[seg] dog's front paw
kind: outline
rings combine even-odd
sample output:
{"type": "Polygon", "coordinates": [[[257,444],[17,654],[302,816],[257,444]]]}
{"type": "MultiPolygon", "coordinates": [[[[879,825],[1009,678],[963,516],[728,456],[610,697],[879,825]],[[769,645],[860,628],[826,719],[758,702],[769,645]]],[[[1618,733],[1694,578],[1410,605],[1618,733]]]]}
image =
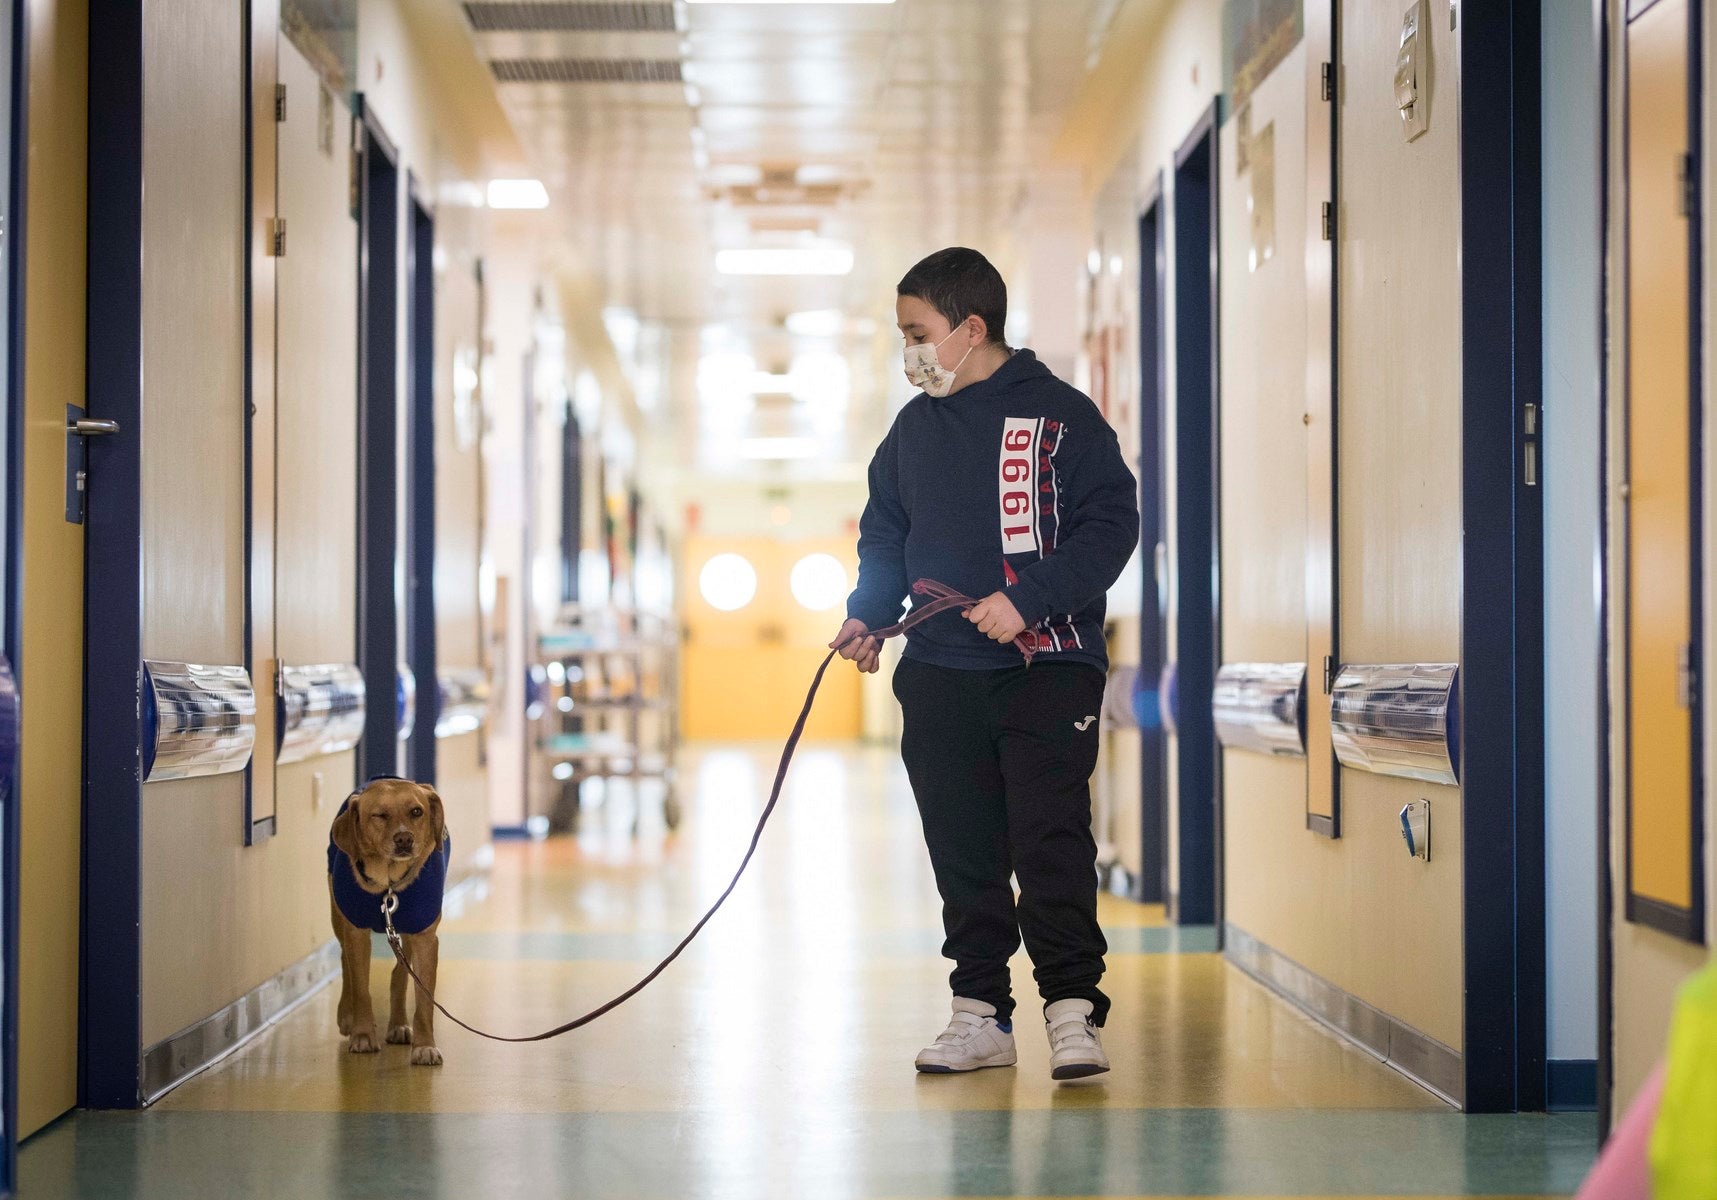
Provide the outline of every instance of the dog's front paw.
{"type": "Polygon", "coordinates": [[[379,1049],[373,1030],[354,1032],[350,1037],[348,1044],[348,1052],[356,1054],[362,1054],[377,1053],[379,1049]]]}
{"type": "Polygon", "coordinates": [[[440,1066],[443,1062],[443,1057],[439,1049],[432,1045],[414,1047],[410,1056],[411,1065],[426,1066],[440,1066]]]}
{"type": "Polygon", "coordinates": [[[389,1026],[386,1039],[389,1044],[400,1045],[409,1045],[412,1041],[412,1034],[411,1027],[406,1024],[389,1026]]]}

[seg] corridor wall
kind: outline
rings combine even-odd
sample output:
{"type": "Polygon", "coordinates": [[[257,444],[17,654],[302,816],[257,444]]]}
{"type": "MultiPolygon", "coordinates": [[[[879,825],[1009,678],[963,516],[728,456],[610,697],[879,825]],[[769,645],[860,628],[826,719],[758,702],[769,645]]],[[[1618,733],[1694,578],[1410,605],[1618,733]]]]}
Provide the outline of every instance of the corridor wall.
{"type": "MultiPolygon", "coordinates": [[[[1405,9],[1328,0],[1244,7],[1163,6],[1143,15],[1123,7],[1108,45],[1129,47],[1143,132],[1097,70],[1074,109],[1063,148],[1084,158],[1099,240],[1105,227],[1104,172],[1141,140],[1137,212],[1149,202],[1198,113],[1197,97],[1219,90],[1220,637],[1224,662],[1306,663],[1306,758],[1284,759],[1233,750],[1222,753],[1222,924],[1231,961],[1443,1095],[1487,1109],[1543,1103],[1542,882],[1539,872],[1538,576],[1537,63],[1537,10],[1525,4],[1474,12],[1431,0],[1416,14],[1418,131],[1404,122],[1395,91],[1405,9]],[[1464,645],[1483,643],[1482,661],[1450,690],[1489,707],[1480,740],[1447,751],[1483,764],[1474,789],[1337,766],[1331,744],[1332,677],[1343,664],[1460,664],[1464,645]],[[1428,803],[1434,831],[1428,860],[1409,853],[1399,815],[1409,803],[1428,803]],[[1077,123],[1102,106],[1123,112],[1117,148],[1077,123]],[[1493,855],[1484,877],[1469,887],[1463,860],[1493,855]],[[1470,810],[1499,827],[1495,837],[1465,828],[1470,810]],[[1464,240],[1484,234],[1485,253],[1469,261],[1464,240]],[[1484,100],[1462,114],[1469,83],[1484,100]]],[[[1165,491],[1172,505],[1179,433],[1170,413],[1165,491]]],[[[1170,645],[1177,643],[1172,580],[1186,567],[1169,539],[1170,645]]],[[[1164,342],[1178,347],[1173,286],[1164,342]]],[[[1171,353],[1165,392],[1179,393],[1171,353]]],[[[1166,236],[1172,273],[1178,232],[1166,236]]]]}
{"type": "MultiPolygon", "coordinates": [[[[1336,109],[1341,164],[1334,229],[1337,270],[1337,579],[1341,662],[1456,662],[1460,654],[1460,453],[1460,315],[1457,73],[1454,36],[1435,10],[1430,21],[1433,119],[1426,135],[1408,143],[1389,95],[1401,14],[1361,3],[1343,3],[1336,109]]],[[[1256,968],[1254,941],[1436,1044],[1412,1070],[1445,1092],[1458,1092],[1462,1031],[1460,800],[1457,789],[1342,769],[1337,838],[1309,829],[1307,783],[1307,763],[1230,750],[1225,754],[1228,911],[1232,951],[1256,968]],[[1432,801],[1436,849],[1428,863],[1414,860],[1403,848],[1397,811],[1411,799],[1432,801]]],[[[1307,178],[1307,113],[1322,107],[1321,50],[1311,45],[1315,22],[1308,16],[1308,37],[1252,93],[1248,117],[1230,116],[1224,172],[1224,581],[1226,661],[1305,661],[1308,523],[1328,522],[1307,490],[1307,457],[1296,448],[1331,434],[1306,395],[1307,303],[1329,302],[1312,287],[1307,264],[1330,247],[1319,238],[1319,203],[1329,197],[1328,179],[1307,178]],[[1253,270],[1260,207],[1274,208],[1274,255],[1253,270]],[[1274,196],[1259,196],[1259,176],[1273,153],[1274,196]],[[1234,170],[1248,124],[1253,149],[1248,172],[1234,170]]],[[[1306,706],[1328,708],[1321,661],[1308,663],[1306,706]]]]}
{"type": "MultiPolygon", "coordinates": [[[[517,170],[524,157],[456,8],[397,0],[359,0],[356,85],[400,151],[401,169],[433,205],[436,225],[434,357],[436,467],[435,600],[438,663],[442,670],[474,672],[488,680],[491,713],[484,728],[437,740],[437,787],[446,805],[459,873],[487,860],[490,829],[486,743],[513,693],[523,693],[523,667],[503,671],[485,646],[486,615],[479,578],[485,509],[480,437],[490,407],[504,402],[505,390],[489,398],[482,387],[487,332],[477,325],[484,298],[475,278],[480,260],[508,249],[508,238],[535,236],[529,225],[502,230],[469,194],[474,182],[517,170]],[[463,378],[464,370],[476,371],[476,381],[463,378]]],[[[400,379],[408,378],[407,306],[401,304],[400,379]]],[[[435,681],[417,680],[420,702],[435,681]]],[[[401,264],[410,223],[403,220],[401,264]]]]}
{"type": "MultiPolygon", "coordinates": [[[[257,1026],[252,1014],[293,999],[335,969],[326,896],[328,825],[356,779],[349,749],[277,765],[273,697],[276,666],[356,661],[358,232],[350,202],[354,91],[398,143],[403,179],[438,216],[436,252],[422,265],[436,274],[432,360],[436,437],[437,628],[441,666],[481,672],[479,377],[483,336],[476,264],[495,245],[488,225],[452,185],[515,169],[520,156],[482,68],[460,30],[424,7],[367,0],[358,7],[358,78],[340,73],[337,54],[311,53],[238,8],[217,19],[191,0],[148,0],[143,12],[144,192],[142,499],[145,658],[249,667],[257,708],[249,770],[146,784],[142,793],[139,1095],[146,1100],[257,1026]],[[285,99],[245,135],[245,82],[272,93],[276,71],[285,99]],[[247,163],[254,172],[256,208],[244,211],[247,163]],[[274,245],[270,222],[278,215],[290,233],[274,245]],[[255,416],[245,428],[246,365],[255,416]],[[246,284],[256,310],[246,330],[246,284]]],[[[487,782],[476,731],[440,739],[438,780],[455,846],[454,878],[483,865],[489,848],[487,782]]],[[[402,220],[399,381],[407,381],[402,220]]],[[[392,693],[366,699],[393,712],[392,693]]]]}
{"type": "MultiPolygon", "coordinates": [[[[1138,272],[1136,223],[1142,200],[1160,185],[1165,209],[1172,202],[1173,155],[1210,105],[1221,84],[1221,9],[1198,0],[1179,0],[1173,4],[1123,6],[1078,100],[1070,109],[1056,147],[1058,157],[1081,166],[1093,217],[1092,246],[1135,258],[1123,263],[1122,286],[1138,272]],[[1131,203],[1114,203],[1117,192],[1131,203]]],[[[1139,834],[1139,767],[1137,750],[1116,750],[1122,739],[1115,739],[1104,767],[1115,813],[1113,836],[1117,865],[1130,877],[1164,862],[1168,894],[1178,890],[1176,806],[1170,804],[1162,832],[1166,846],[1144,847],[1139,834]]],[[[1141,435],[1136,368],[1120,381],[1132,391],[1112,422],[1129,463],[1136,464],[1141,435]]],[[[1118,637],[1132,637],[1132,644],[1117,652],[1116,662],[1137,660],[1135,617],[1116,621],[1118,637]]],[[[1117,298],[1126,315],[1117,324],[1137,323],[1137,290],[1117,298]]],[[[1175,756],[1171,739],[1166,751],[1169,795],[1175,794],[1175,756]]],[[[1164,518],[1173,526],[1173,467],[1162,482],[1170,504],[1164,518]]],[[[1172,342],[1175,322],[1171,303],[1165,334],[1172,342]]],[[[1173,361],[1169,362],[1166,395],[1174,395],[1173,361]]],[[[1175,615],[1171,608],[1168,632],[1172,643],[1175,615]]],[[[1136,352],[1137,337],[1129,333],[1127,346],[1136,352]]],[[[1172,410],[1166,437],[1173,438],[1172,410]]],[[[1150,560],[1140,560],[1145,572],[1152,570],[1150,560]]]]}
{"type": "MultiPolygon", "coordinates": [[[[187,0],[147,0],[143,7],[142,458],[140,513],[143,569],[142,648],[146,659],[227,666],[244,665],[247,657],[245,419],[237,398],[246,394],[245,212],[244,18],[235,5],[216,15],[187,0]],[[187,451],[195,456],[195,487],[186,487],[187,451]]],[[[141,847],[142,1038],[147,1047],[194,1023],[279,967],[267,913],[274,903],[242,827],[247,781],[242,772],[149,783],[144,794],[141,847]]]]}

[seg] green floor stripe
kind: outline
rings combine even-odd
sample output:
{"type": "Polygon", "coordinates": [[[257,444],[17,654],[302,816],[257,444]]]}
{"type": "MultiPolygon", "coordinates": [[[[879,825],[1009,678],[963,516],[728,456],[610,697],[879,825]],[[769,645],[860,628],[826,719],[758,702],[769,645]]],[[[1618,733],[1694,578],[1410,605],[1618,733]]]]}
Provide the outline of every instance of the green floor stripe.
{"type": "Polygon", "coordinates": [[[731,1109],[664,1114],[491,1115],[207,1113],[81,1114],[32,1141],[23,1150],[20,1200],[178,1200],[193,1196],[272,1198],[443,1197],[675,1200],[691,1196],[1138,1196],[1548,1195],[1572,1193],[1592,1160],[1596,1125],[1590,1116],[1467,1117],[1451,1113],[1105,1109],[1073,1092],[1069,1107],[1047,1111],[775,1112],[736,1096],[731,1109]]]}

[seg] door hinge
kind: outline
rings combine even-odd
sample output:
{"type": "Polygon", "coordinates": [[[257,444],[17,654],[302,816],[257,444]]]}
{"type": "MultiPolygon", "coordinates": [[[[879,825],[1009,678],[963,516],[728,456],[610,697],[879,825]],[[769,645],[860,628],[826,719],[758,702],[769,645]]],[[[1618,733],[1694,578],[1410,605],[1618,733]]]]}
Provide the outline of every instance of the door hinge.
{"type": "Polygon", "coordinates": [[[1333,241],[1333,226],[1334,220],[1333,207],[1330,202],[1323,202],[1321,208],[1321,219],[1322,239],[1326,241],[1333,241]]]}
{"type": "Polygon", "coordinates": [[[1697,206],[1697,181],[1693,156],[1689,154],[1680,155],[1678,167],[1680,216],[1691,219],[1695,214],[1697,206]]]}
{"type": "Polygon", "coordinates": [[[1335,86],[1335,72],[1332,62],[1324,62],[1321,66],[1321,99],[1327,102],[1334,100],[1335,86]]]}
{"type": "Polygon", "coordinates": [[[282,257],[286,255],[287,222],[285,218],[276,217],[269,220],[269,254],[273,257],[282,257]]]}
{"type": "Polygon", "coordinates": [[[1335,667],[1333,655],[1323,657],[1323,679],[1322,686],[1323,694],[1328,695],[1332,694],[1335,680],[1335,667]]]}
{"type": "Polygon", "coordinates": [[[1694,706],[1695,695],[1697,688],[1697,667],[1694,661],[1692,645],[1684,642],[1677,649],[1677,701],[1681,708],[1691,710],[1694,706]]]}
{"type": "Polygon", "coordinates": [[[275,87],[274,108],[276,122],[285,122],[287,115],[287,86],[283,83],[277,83],[275,87]]]}
{"type": "Polygon", "coordinates": [[[363,167],[361,150],[358,140],[358,130],[354,128],[354,137],[349,156],[349,211],[354,218],[358,217],[361,202],[360,181],[363,167]]]}
{"type": "Polygon", "coordinates": [[[1524,406],[1524,484],[1528,487],[1537,487],[1538,463],[1539,411],[1536,404],[1529,403],[1524,406]]]}

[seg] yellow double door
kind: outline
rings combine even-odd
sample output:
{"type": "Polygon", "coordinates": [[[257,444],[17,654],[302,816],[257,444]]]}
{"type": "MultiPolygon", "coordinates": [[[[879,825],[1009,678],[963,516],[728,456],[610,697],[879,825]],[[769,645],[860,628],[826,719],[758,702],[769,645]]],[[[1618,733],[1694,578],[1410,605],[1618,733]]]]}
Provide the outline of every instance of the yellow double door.
{"type": "MultiPolygon", "coordinates": [[[[682,555],[681,613],[684,635],[681,671],[681,721],[683,734],[690,740],[780,741],[786,738],[802,706],[812,675],[844,619],[846,595],[856,575],[856,556],[851,538],[777,539],[693,536],[686,540],[682,555]],[[824,595],[808,595],[815,604],[834,597],[827,607],[810,608],[793,591],[794,569],[808,558],[823,555],[833,558],[843,568],[848,586],[835,591],[825,562],[822,571],[801,569],[801,592],[813,592],[821,581],[824,595]],[[749,589],[753,593],[738,607],[719,608],[701,586],[707,575],[714,598],[730,606],[749,589]],[[713,573],[705,570],[716,559],[721,559],[713,573]]],[[[853,666],[838,660],[829,670],[806,728],[806,738],[828,740],[856,738],[861,732],[861,682],[853,666]]]]}

